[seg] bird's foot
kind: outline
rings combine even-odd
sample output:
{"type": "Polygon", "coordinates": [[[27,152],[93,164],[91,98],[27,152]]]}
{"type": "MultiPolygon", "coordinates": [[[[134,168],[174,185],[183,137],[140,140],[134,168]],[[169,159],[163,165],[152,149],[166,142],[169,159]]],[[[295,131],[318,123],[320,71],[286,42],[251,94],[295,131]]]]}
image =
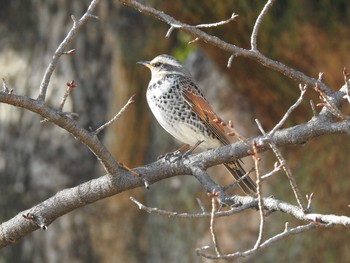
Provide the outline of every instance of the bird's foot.
{"type": "Polygon", "coordinates": [[[165,154],[158,157],[157,159],[159,160],[164,158],[165,161],[170,162],[172,163],[177,161],[182,158],[182,154],[183,155],[181,151],[177,150],[176,151],[168,153],[165,154]]]}
{"type": "Polygon", "coordinates": [[[158,160],[164,158],[166,162],[167,161],[173,163],[177,162],[181,160],[187,159],[190,154],[204,141],[202,140],[200,141],[198,141],[195,145],[191,147],[189,144],[185,144],[177,150],[173,152],[167,153],[158,157],[158,160]]]}

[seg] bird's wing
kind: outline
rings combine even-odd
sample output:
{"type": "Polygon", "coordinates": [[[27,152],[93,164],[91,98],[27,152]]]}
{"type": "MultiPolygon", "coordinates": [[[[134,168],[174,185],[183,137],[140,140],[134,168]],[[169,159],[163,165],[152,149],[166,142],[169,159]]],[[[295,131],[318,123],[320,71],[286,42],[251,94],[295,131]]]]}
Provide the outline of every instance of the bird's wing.
{"type": "Polygon", "coordinates": [[[199,90],[195,83],[185,78],[181,80],[179,84],[182,88],[181,90],[183,98],[198,115],[208,126],[209,128],[224,145],[226,145],[230,143],[226,136],[225,131],[222,125],[220,124],[222,121],[219,116],[215,113],[213,109],[208,102],[203,96],[199,90]]]}
{"type": "MultiPolygon", "coordinates": [[[[226,135],[223,127],[220,123],[222,121],[204,97],[198,88],[195,83],[185,78],[180,81],[182,95],[185,100],[190,106],[198,115],[208,126],[209,128],[224,145],[226,145],[230,143],[226,135]]],[[[243,177],[246,173],[241,165],[242,161],[238,160],[236,161],[224,164],[225,166],[234,177],[237,180],[241,180],[239,183],[240,186],[245,193],[249,195],[254,195],[256,192],[256,185],[254,181],[248,176],[242,179],[239,178],[243,177]]]]}

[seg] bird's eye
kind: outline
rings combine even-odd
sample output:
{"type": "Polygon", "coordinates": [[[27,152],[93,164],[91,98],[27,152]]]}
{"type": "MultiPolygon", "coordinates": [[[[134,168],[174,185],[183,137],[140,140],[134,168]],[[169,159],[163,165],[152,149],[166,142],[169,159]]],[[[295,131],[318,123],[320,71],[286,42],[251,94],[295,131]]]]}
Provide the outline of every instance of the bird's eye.
{"type": "Polygon", "coordinates": [[[160,64],[162,63],[158,62],[154,64],[154,67],[160,67],[162,65],[160,64]]]}

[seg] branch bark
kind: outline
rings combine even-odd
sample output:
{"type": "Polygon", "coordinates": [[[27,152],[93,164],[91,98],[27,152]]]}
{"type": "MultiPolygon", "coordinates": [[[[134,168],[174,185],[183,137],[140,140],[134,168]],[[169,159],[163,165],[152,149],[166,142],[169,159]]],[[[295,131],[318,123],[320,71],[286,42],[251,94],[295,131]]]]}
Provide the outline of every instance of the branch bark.
{"type": "MultiPolygon", "coordinates": [[[[41,218],[46,226],[61,216],[75,209],[110,196],[144,185],[144,180],[151,184],[170,177],[187,174],[195,174],[206,191],[211,192],[215,190],[220,192],[219,201],[228,205],[246,204],[257,201],[252,197],[229,196],[207,176],[203,176],[203,169],[247,156],[250,148],[241,141],[230,145],[191,156],[186,160],[175,163],[171,163],[161,160],[133,170],[141,175],[138,177],[119,167],[113,175],[109,174],[87,182],[76,187],[60,191],[54,196],[28,210],[21,212],[15,217],[0,225],[0,247],[6,246],[17,241],[22,237],[39,228],[36,223],[23,217],[29,213],[41,218]],[[201,164],[195,172],[193,168],[201,164]]],[[[103,158],[102,162],[108,167],[116,162],[97,138],[78,126],[76,122],[43,104],[27,97],[0,92],[0,102],[27,109],[38,114],[66,130],[92,150],[98,158],[103,158]]],[[[337,123],[324,112],[318,115],[306,123],[277,131],[269,138],[278,147],[305,143],[309,140],[325,134],[344,133],[350,133],[350,120],[345,120],[337,123]]],[[[286,212],[301,220],[310,220],[310,215],[304,213],[301,209],[274,199],[264,199],[264,205],[266,209],[286,212]]],[[[323,222],[346,225],[350,225],[350,218],[327,215],[319,215],[313,214],[313,217],[318,218],[323,222]]],[[[263,142],[263,135],[247,139],[250,143],[254,140],[263,142]]],[[[259,148],[260,152],[268,150],[270,146],[262,144],[259,148]]],[[[342,99],[341,94],[335,98],[342,99]]]]}

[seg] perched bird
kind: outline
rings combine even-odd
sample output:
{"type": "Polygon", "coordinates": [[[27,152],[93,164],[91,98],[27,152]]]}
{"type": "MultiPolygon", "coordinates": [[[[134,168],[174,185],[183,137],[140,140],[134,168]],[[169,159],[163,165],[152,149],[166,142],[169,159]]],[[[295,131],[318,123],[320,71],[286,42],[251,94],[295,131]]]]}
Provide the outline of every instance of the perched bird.
{"type": "MultiPolygon", "coordinates": [[[[191,146],[198,145],[203,148],[210,149],[230,144],[223,127],[218,121],[220,119],[204,96],[202,92],[196,84],[187,68],[182,65],[178,60],[171,56],[167,55],[160,55],[149,61],[143,61],[137,62],[151,69],[151,79],[149,83],[146,95],[148,104],[153,114],[157,120],[164,129],[178,140],[191,146]]],[[[233,176],[237,180],[244,176],[245,172],[239,161],[224,164],[227,169],[233,176]]],[[[256,194],[256,184],[248,175],[239,182],[240,187],[246,194],[251,195],[256,194]]]]}

